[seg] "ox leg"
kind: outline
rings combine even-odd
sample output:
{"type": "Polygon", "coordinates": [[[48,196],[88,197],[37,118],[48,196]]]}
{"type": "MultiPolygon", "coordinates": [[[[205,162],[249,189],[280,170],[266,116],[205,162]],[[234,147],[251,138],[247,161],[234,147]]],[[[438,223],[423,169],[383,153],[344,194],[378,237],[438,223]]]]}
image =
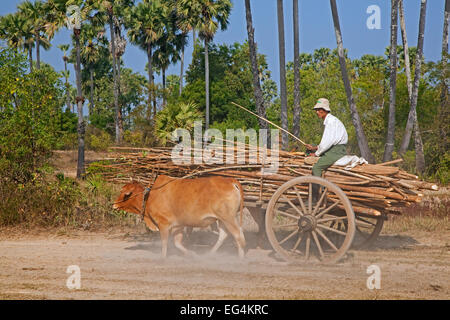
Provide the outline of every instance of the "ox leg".
{"type": "Polygon", "coordinates": [[[243,258],[245,254],[244,253],[244,249],[246,244],[245,242],[245,238],[241,227],[239,227],[237,223],[233,220],[229,221],[224,220],[223,222],[230,233],[231,233],[235,240],[238,248],[238,253],[240,258],[243,258]]]}
{"type": "Polygon", "coordinates": [[[196,254],[192,251],[188,250],[182,245],[183,233],[183,227],[177,227],[179,228],[175,228],[173,232],[174,240],[175,247],[179,249],[181,251],[186,255],[194,255],[196,254]]]}
{"type": "Polygon", "coordinates": [[[224,241],[227,237],[227,233],[224,228],[224,225],[220,222],[218,223],[217,224],[218,228],[218,232],[219,236],[217,241],[213,248],[210,251],[210,253],[214,253],[220,248],[224,241]]]}
{"type": "Polygon", "coordinates": [[[165,228],[161,227],[160,230],[160,234],[162,246],[162,257],[165,258],[167,257],[168,239],[169,237],[169,232],[168,228],[164,227],[165,228]]]}

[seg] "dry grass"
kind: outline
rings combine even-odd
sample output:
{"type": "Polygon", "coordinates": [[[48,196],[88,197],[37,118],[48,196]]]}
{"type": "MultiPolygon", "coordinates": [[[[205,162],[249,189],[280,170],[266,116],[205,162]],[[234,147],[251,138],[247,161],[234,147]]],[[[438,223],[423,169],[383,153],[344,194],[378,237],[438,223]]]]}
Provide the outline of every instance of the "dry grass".
{"type": "Polygon", "coordinates": [[[412,232],[416,231],[449,233],[450,229],[450,191],[446,187],[437,192],[431,192],[425,196],[422,202],[414,204],[406,208],[400,216],[391,216],[384,226],[383,231],[387,233],[393,233],[412,232]]]}

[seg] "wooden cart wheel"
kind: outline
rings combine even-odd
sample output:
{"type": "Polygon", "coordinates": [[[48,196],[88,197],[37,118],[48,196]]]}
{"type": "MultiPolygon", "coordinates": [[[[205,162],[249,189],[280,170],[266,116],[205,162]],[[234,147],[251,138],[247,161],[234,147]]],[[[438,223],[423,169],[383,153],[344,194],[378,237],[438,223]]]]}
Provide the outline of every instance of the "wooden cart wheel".
{"type": "Polygon", "coordinates": [[[385,220],[387,219],[386,214],[382,214],[381,216],[377,217],[369,215],[361,214],[355,214],[356,230],[354,238],[352,245],[352,248],[359,249],[363,249],[371,246],[380,233],[382,229],[385,220]]]}
{"type": "Polygon", "coordinates": [[[303,177],[295,178],[283,184],[273,195],[266,210],[266,230],[267,236],[274,250],[286,261],[294,262],[319,261],[323,263],[334,263],[342,258],[351,245],[355,234],[355,216],[350,201],[342,190],[333,183],[320,177],[305,176],[303,177]],[[313,203],[312,189],[315,184],[318,189],[318,199],[313,203]]]}

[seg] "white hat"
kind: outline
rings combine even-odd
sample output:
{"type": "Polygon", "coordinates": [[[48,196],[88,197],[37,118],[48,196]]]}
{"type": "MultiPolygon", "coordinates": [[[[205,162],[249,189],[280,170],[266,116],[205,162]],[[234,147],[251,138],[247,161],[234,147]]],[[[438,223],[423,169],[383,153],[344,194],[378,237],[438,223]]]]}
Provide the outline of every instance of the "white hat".
{"type": "Polygon", "coordinates": [[[320,98],[316,103],[316,104],[313,109],[324,109],[326,111],[331,112],[329,105],[329,103],[328,99],[324,98],[320,98]]]}

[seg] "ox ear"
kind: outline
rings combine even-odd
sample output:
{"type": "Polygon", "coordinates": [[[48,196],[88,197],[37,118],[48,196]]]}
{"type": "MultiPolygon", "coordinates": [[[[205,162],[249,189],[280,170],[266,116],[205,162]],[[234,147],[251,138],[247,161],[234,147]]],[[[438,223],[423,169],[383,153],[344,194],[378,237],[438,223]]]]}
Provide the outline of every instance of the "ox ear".
{"type": "Polygon", "coordinates": [[[130,191],[128,192],[126,192],[124,196],[127,197],[131,196],[132,192],[130,191]]]}

